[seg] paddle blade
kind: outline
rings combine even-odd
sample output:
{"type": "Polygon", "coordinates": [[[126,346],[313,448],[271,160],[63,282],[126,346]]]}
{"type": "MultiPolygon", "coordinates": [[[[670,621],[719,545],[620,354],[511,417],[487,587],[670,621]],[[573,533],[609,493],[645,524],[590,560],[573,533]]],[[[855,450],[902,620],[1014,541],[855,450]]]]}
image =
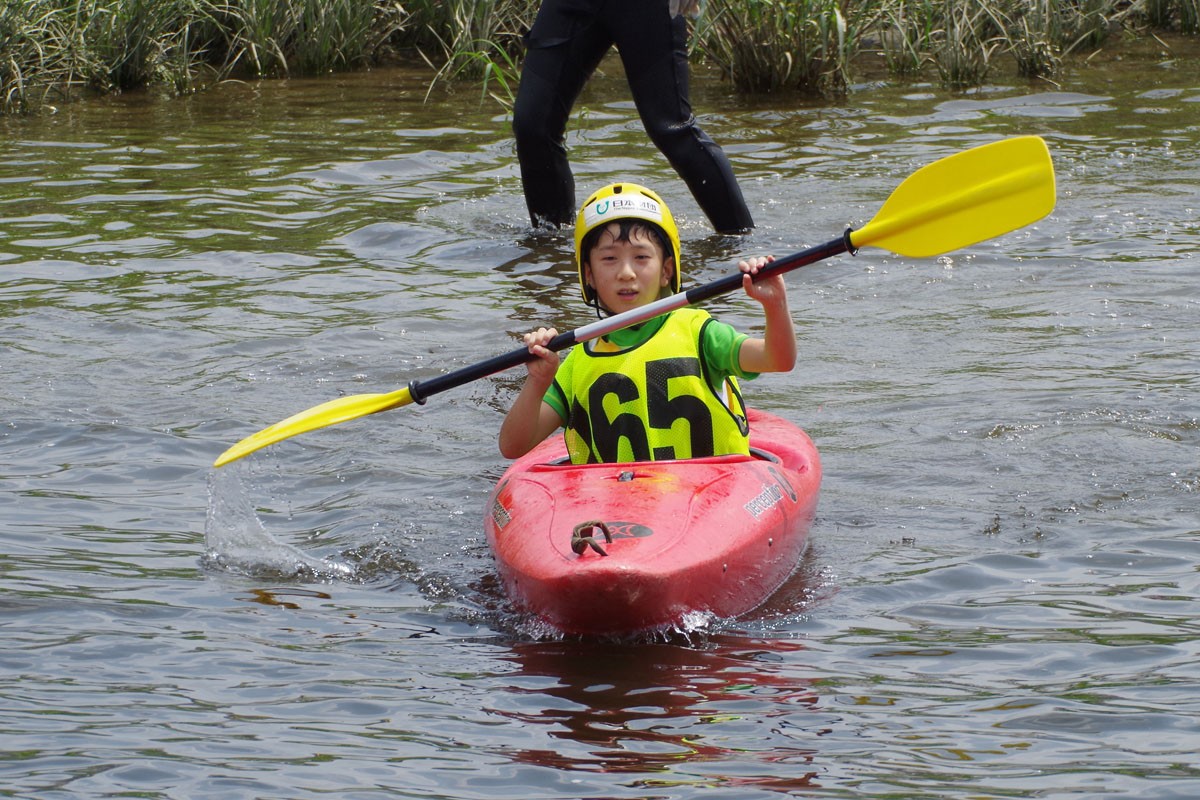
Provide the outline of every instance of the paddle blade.
{"type": "Polygon", "coordinates": [[[879,247],[904,256],[927,257],[964,247],[1027,225],[1049,214],[1055,204],[1055,178],[1048,148],[1040,137],[1024,136],[984,145],[944,158],[919,169],[898,186],[869,224],[850,233],[853,248],[869,245],[879,247]]]}
{"type": "Polygon", "coordinates": [[[337,398],[292,416],[244,439],[228,449],[212,465],[218,468],[269,445],[302,433],[404,405],[410,404],[412,400],[409,388],[405,388],[386,394],[363,394],[337,398]]]}

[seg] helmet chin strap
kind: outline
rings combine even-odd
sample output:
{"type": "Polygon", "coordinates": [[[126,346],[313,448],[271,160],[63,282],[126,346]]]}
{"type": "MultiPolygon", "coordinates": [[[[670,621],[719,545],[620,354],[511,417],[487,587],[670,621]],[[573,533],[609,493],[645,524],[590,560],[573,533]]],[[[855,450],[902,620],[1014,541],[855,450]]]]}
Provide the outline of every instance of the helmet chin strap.
{"type": "Polygon", "coordinates": [[[610,317],[615,316],[615,313],[602,306],[599,301],[598,296],[591,304],[594,309],[598,319],[604,319],[610,317]]]}
{"type": "MultiPolygon", "coordinates": [[[[602,306],[597,297],[594,302],[589,303],[595,310],[597,318],[601,320],[612,317],[620,316],[619,312],[613,312],[602,306]]],[[[628,325],[628,329],[635,330],[641,327],[646,322],[642,321],[634,324],[628,325]]]]}

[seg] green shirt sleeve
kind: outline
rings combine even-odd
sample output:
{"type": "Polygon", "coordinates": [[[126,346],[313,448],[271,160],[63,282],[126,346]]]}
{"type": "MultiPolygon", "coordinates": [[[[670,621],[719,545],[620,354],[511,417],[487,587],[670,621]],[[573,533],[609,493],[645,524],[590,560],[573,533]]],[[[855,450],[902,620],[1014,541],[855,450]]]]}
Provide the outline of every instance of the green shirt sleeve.
{"type": "Polygon", "coordinates": [[[565,425],[569,415],[570,402],[563,387],[571,385],[570,377],[571,367],[573,363],[572,355],[574,348],[559,366],[555,379],[543,396],[543,401],[554,409],[565,425]]]}
{"type": "Polygon", "coordinates": [[[736,330],[732,326],[714,319],[704,328],[702,342],[703,355],[717,385],[731,375],[741,380],[751,380],[758,377],[759,373],[745,372],[740,368],[739,359],[741,346],[749,336],[736,330]]]}

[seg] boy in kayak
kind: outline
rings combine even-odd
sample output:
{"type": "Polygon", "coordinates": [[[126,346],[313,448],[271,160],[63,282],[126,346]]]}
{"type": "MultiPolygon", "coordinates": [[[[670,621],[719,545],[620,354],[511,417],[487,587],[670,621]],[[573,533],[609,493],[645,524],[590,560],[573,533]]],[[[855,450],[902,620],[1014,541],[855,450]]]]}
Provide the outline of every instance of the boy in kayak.
{"type": "MultiPolygon", "coordinates": [[[[528,363],[528,376],[498,435],[501,453],[508,458],[521,457],[562,425],[572,463],[621,462],[686,458],[748,452],[748,424],[736,379],[793,369],[796,357],[795,337],[782,276],[777,275],[754,284],[750,277],[774,258],[758,257],[739,262],[745,292],[764,307],[765,337],[755,339],[711,318],[703,309],[681,308],[573,348],[561,365],[558,354],[544,347],[558,332],[543,327],[524,335],[525,344],[537,358],[528,363]]],[[[679,236],[669,209],[656,193],[637,184],[617,182],[593,193],[577,216],[575,236],[578,274],[584,300],[602,315],[618,314],[680,291],[679,236]]]]}

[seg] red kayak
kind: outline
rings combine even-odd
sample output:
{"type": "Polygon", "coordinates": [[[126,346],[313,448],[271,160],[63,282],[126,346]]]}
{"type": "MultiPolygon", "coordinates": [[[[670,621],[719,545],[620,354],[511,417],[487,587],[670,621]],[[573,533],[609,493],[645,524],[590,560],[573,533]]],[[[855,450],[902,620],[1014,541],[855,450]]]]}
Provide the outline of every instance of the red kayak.
{"type": "Polygon", "coordinates": [[[763,603],[793,571],[803,551],[816,506],[821,473],[818,451],[804,431],[771,414],[749,409],[751,456],[731,455],[688,460],[582,465],[569,465],[562,436],[553,436],[510,465],[489,498],[485,527],[507,595],[519,606],[567,634],[623,634],[674,628],[686,629],[693,618],[740,616],[763,603]]]}

